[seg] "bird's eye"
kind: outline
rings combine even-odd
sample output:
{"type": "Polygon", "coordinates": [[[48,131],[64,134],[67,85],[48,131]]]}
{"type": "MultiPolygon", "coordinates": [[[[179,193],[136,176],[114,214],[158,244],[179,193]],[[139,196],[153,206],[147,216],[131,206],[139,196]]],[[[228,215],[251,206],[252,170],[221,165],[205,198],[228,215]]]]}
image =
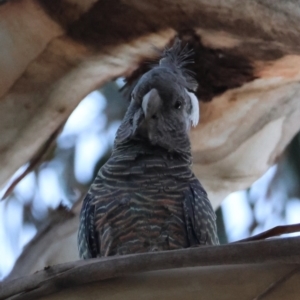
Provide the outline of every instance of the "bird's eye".
{"type": "Polygon", "coordinates": [[[176,101],[175,105],[174,106],[175,109],[180,109],[182,105],[182,102],[180,101],[176,101]]]}

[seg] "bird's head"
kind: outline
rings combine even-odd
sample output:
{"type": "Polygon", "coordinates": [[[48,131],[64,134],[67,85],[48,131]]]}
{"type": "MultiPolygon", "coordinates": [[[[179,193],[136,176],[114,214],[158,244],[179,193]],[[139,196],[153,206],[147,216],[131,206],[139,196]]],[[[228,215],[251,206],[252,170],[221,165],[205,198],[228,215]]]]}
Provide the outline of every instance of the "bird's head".
{"type": "Polygon", "coordinates": [[[199,107],[198,100],[193,91],[197,89],[197,84],[190,73],[185,68],[186,64],[191,62],[187,59],[192,53],[185,48],[181,48],[181,43],[178,39],[172,48],[165,50],[159,64],[143,75],[139,80],[132,92],[130,106],[118,133],[116,141],[131,138],[138,138],[147,139],[150,143],[167,149],[171,151],[185,152],[190,150],[189,136],[188,136],[191,125],[196,126],[199,120],[199,107]]]}

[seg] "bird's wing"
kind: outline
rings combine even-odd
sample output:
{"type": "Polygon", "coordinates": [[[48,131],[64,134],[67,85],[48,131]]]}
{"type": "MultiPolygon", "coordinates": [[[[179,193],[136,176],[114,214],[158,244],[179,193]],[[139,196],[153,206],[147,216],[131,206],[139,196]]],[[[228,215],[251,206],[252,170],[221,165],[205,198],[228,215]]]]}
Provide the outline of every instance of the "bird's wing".
{"type": "Polygon", "coordinates": [[[99,246],[99,239],[95,227],[95,205],[93,205],[93,198],[89,192],[83,201],[83,204],[80,216],[80,222],[78,234],[78,246],[79,254],[80,258],[85,259],[97,257],[99,246]]]}
{"type": "Polygon", "coordinates": [[[190,183],[190,189],[185,197],[184,206],[185,216],[187,227],[188,235],[191,245],[199,244],[202,245],[214,245],[219,244],[217,233],[216,222],[216,217],[215,213],[207,196],[207,194],[197,178],[190,183]]]}

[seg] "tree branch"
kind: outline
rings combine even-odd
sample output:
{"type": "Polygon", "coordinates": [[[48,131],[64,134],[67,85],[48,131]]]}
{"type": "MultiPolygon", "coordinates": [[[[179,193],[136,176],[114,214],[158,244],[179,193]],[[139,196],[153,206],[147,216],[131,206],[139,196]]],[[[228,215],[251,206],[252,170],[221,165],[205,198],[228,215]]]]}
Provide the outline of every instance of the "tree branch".
{"type": "Polygon", "coordinates": [[[6,299],[10,297],[15,297],[12,299],[32,299],[43,296],[68,288],[80,285],[135,273],[178,268],[185,268],[199,266],[206,266],[269,263],[300,264],[300,259],[299,250],[300,238],[287,238],[287,239],[223,245],[221,246],[211,246],[179,250],[120,256],[109,257],[100,259],[93,259],[85,261],[79,261],[50,267],[43,271],[18,279],[2,283],[0,286],[0,299],[6,299]]]}

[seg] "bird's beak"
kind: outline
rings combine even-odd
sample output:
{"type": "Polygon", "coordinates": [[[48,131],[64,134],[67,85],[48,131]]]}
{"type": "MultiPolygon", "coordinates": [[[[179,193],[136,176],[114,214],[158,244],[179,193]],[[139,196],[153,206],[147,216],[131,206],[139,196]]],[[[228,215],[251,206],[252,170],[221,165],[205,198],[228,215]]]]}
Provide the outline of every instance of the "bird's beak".
{"type": "Polygon", "coordinates": [[[156,89],[152,89],[143,97],[142,104],[142,109],[144,113],[146,121],[147,120],[154,117],[156,115],[160,108],[161,104],[161,99],[156,89]]]}

